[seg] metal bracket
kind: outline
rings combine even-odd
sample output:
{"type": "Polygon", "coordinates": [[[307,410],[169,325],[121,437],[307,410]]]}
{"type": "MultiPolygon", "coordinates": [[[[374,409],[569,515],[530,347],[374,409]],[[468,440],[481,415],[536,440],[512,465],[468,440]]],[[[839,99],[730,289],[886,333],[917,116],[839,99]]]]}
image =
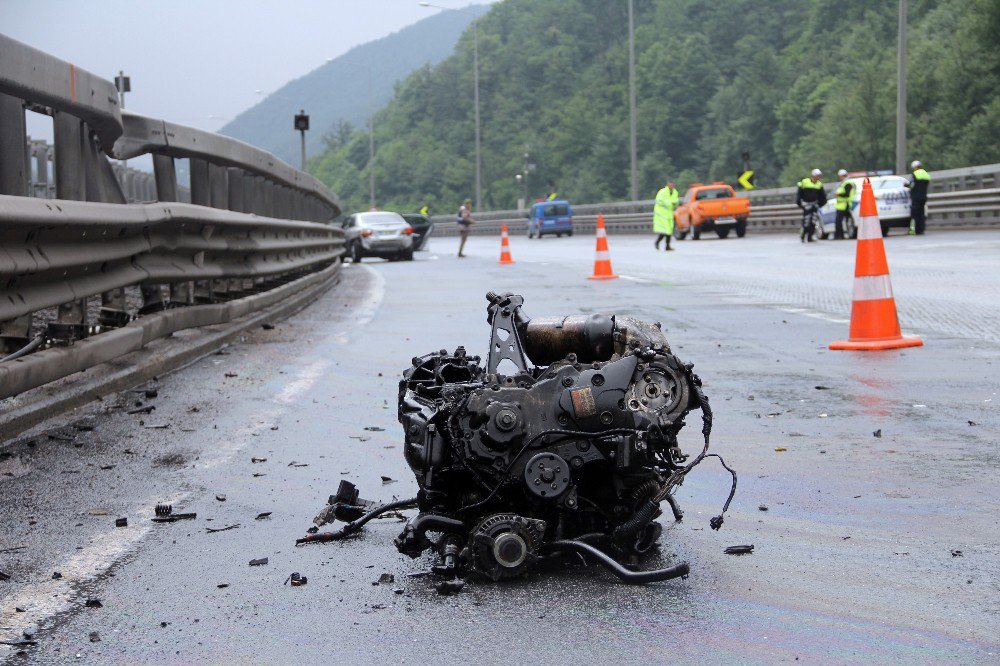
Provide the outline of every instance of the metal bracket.
{"type": "Polygon", "coordinates": [[[527,361],[517,329],[516,322],[520,309],[523,304],[523,296],[508,294],[500,296],[490,291],[486,296],[490,303],[488,310],[488,320],[492,325],[490,348],[487,363],[487,373],[496,374],[500,363],[507,360],[513,363],[519,372],[527,372],[527,361]]]}

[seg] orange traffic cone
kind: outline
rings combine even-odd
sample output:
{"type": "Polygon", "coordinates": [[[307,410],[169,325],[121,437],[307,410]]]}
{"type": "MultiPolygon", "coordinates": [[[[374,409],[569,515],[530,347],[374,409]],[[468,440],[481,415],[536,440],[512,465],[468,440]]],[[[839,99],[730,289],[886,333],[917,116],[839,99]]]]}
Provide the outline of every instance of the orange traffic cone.
{"type": "Polygon", "coordinates": [[[865,178],[860,203],[860,225],[858,229],[853,299],[849,340],[831,343],[828,347],[832,350],[879,350],[921,346],[922,340],[915,337],[902,337],[894,301],[878,212],[870,180],[865,178]]]}
{"type": "Polygon", "coordinates": [[[602,213],[598,214],[596,233],[596,251],[593,275],[587,279],[598,280],[615,279],[619,277],[612,270],[605,226],[602,213]]]}
{"type": "Polygon", "coordinates": [[[511,264],[515,263],[511,256],[509,241],[508,230],[506,224],[502,224],[501,241],[501,250],[499,264],[511,264]]]}

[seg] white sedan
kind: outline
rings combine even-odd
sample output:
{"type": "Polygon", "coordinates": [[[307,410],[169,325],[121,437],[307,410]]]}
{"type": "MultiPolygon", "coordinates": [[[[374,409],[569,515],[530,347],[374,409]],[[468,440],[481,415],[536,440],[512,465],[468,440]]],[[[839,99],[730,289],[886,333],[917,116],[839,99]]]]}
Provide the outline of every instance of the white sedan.
{"type": "MultiPolygon", "coordinates": [[[[890,227],[909,228],[910,214],[910,190],[904,186],[908,179],[895,175],[869,175],[875,197],[883,235],[887,235],[890,227]]],[[[865,175],[850,177],[846,179],[855,185],[852,194],[851,212],[852,218],[845,221],[845,235],[851,238],[856,238],[857,232],[856,225],[859,221],[859,205],[862,187],[865,175]]],[[[838,183],[829,197],[827,204],[820,209],[821,223],[818,233],[821,239],[832,237],[835,231],[835,193],[838,183]]]]}

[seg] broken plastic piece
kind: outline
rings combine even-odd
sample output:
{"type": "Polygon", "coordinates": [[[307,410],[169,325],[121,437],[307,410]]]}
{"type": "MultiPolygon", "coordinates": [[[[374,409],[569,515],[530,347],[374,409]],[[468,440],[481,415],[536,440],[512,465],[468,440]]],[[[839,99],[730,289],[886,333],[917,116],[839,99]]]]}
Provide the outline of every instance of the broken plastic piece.
{"type": "Polygon", "coordinates": [[[746,545],[738,545],[730,546],[724,549],[724,554],[735,555],[742,555],[751,554],[754,549],[754,544],[748,544],[746,545]]]}

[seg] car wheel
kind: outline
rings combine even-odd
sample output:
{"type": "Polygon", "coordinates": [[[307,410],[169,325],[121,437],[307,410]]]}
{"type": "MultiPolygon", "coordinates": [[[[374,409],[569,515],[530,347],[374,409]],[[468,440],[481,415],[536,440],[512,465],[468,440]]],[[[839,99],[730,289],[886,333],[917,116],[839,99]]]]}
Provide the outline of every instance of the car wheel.
{"type": "Polygon", "coordinates": [[[568,231],[567,234],[568,237],[572,237],[573,235],[573,231],[571,230],[572,231],[568,231]]]}
{"type": "Polygon", "coordinates": [[[745,237],[747,224],[746,220],[741,220],[737,222],[736,229],[736,235],[739,239],[745,237]]]}
{"type": "Polygon", "coordinates": [[[693,226],[692,231],[692,239],[695,240],[699,240],[700,238],[700,227],[698,226],[693,226]]]}
{"type": "Polygon", "coordinates": [[[729,229],[717,229],[716,231],[717,235],[720,239],[724,239],[728,237],[729,233],[729,229]]]}
{"type": "Polygon", "coordinates": [[[351,244],[350,253],[352,263],[360,263],[362,258],[360,245],[356,240],[351,244]]]}
{"type": "Polygon", "coordinates": [[[558,233],[556,234],[557,238],[561,238],[562,237],[562,233],[558,233]]]}

